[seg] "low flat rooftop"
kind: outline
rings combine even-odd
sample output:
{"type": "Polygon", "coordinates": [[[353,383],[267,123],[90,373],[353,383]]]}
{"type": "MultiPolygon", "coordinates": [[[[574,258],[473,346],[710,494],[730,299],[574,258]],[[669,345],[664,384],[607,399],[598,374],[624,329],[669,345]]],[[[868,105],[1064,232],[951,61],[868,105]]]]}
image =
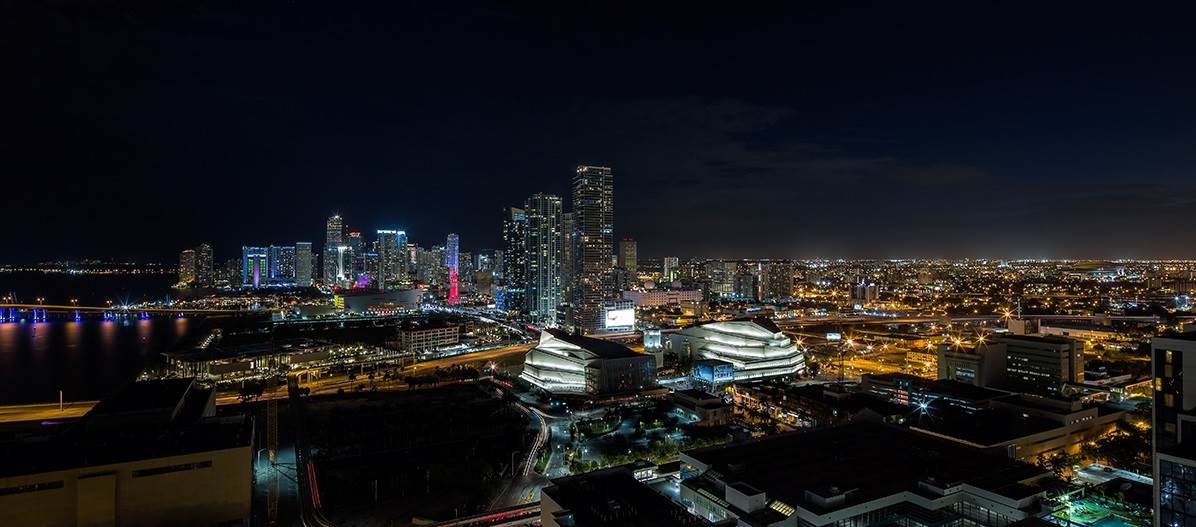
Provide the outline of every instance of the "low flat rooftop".
{"type": "Polygon", "coordinates": [[[708,525],[702,518],[691,515],[681,506],[637,481],[627,467],[613,467],[606,469],[552,480],[552,484],[541,491],[571,513],[575,527],[683,527],[708,525]]]}
{"type": "Polygon", "coordinates": [[[1021,482],[1044,475],[1043,469],[1011,459],[987,455],[977,449],[893,426],[868,423],[855,423],[837,427],[773,436],[727,446],[713,447],[687,452],[689,456],[711,468],[707,475],[714,474],[725,483],[742,481],[764,491],[768,497],[821,514],[903,492],[921,492],[919,482],[932,480],[939,487],[969,483],[993,493],[1013,499],[1023,499],[1037,492],[1021,482]],[[830,487],[854,491],[845,502],[824,507],[807,499],[805,492],[830,487]]]}

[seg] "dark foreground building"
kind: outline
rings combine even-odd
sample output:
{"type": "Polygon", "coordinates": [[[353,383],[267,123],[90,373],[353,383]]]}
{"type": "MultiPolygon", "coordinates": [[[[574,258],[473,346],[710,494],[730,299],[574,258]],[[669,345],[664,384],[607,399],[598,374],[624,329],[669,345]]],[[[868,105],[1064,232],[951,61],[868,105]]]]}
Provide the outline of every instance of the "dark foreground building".
{"type": "Polygon", "coordinates": [[[546,527],[709,527],[710,523],[689,513],[675,502],[637,481],[632,470],[625,465],[553,480],[552,485],[542,489],[541,506],[541,526],[546,527]]]}
{"type": "Polygon", "coordinates": [[[253,430],[251,421],[243,417],[216,418],[213,390],[195,386],[192,378],[135,383],[91,410],[83,418],[54,433],[37,433],[9,439],[0,444],[0,525],[31,525],[51,527],[172,525],[177,526],[244,525],[250,515],[253,430]]]}
{"type": "Polygon", "coordinates": [[[1034,484],[1049,475],[1042,469],[1022,462],[983,454],[979,450],[888,425],[859,423],[809,432],[787,434],[725,446],[708,448],[682,453],[681,501],[697,515],[714,522],[736,517],[739,525],[801,527],[821,526],[852,527],[874,525],[901,525],[907,527],[1002,527],[1040,513],[1044,492],[1034,484]]]}

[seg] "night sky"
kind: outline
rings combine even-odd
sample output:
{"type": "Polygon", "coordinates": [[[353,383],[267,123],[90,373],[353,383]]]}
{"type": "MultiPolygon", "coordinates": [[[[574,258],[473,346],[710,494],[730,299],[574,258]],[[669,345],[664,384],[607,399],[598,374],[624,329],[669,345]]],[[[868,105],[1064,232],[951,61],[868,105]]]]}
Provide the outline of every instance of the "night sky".
{"type": "Polygon", "coordinates": [[[324,217],[339,211],[352,229],[403,228],[420,245],[441,244],[449,231],[461,233],[462,250],[499,249],[500,210],[540,191],[566,196],[576,164],[602,164],[615,169],[616,237],[635,237],[644,256],[779,257],[1196,257],[1196,17],[1191,4],[1055,2],[825,4],[733,12],[734,2],[701,7],[683,3],[610,9],[606,2],[554,2],[516,8],[393,2],[376,9],[334,2],[296,1],[201,6],[202,2],[10,2],[0,10],[5,66],[2,162],[4,231],[0,263],[68,258],[126,256],[171,261],[181,249],[207,240],[221,261],[245,244],[322,243],[324,217]]]}

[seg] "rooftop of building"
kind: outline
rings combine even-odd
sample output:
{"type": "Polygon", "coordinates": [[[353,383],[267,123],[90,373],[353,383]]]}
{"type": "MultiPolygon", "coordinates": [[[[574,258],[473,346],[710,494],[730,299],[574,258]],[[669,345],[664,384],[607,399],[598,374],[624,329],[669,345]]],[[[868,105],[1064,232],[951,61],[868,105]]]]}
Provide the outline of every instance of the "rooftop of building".
{"type": "Polygon", "coordinates": [[[1015,342],[1049,344],[1062,345],[1069,345],[1075,342],[1070,339],[1062,337],[1047,335],[1012,335],[1006,334],[995,338],[995,341],[1008,343],[1015,342]]]}
{"type": "Polygon", "coordinates": [[[949,405],[938,405],[932,403],[927,410],[915,415],[909,423],[912,428],[926,431],[985,447],[997,445],[1062,427],[1062,423],[1041,417],[1031,416],[1007,410],[983,409],[971,414],[951,408],[949,405]]]}
{"type": "Polygon", "coordinates": [[[844,386],[833,384],[816,385],[812,384],[788,389],[786,393],[793,397],[798,397],[847,410],[853,413],[866,409],[871,410],[882,416],[892,416],[910,413],[912,411],[911,407],[890,402],[886,400],[871,394],[851,391],[844,386]]]}
{"type": "Polygon", "coordinates": [[[629,468],[622,466],[552,480],[552,485],[544,488],[541,492],[568,511],[569,525],[580,527],[610,526],[615,527],[675,527],[708,525],[703,519],[690,514],[681,506],[637,481],[629,468]]]}
{"type": "Polygon", "coordinates": [[[904,382],[920,387],[926,392],[965,400],[980,401],[1006,396],[1009,392],[986,388],[948,379],[933,380],[904,373],[893,372],[878,374],[863,374],[863,380],[884,383],[891,383],[904,382]]]}
{"type": "Polygon", "coordinates": [[[556,329],[545,329],[555,338],[586,350],[603,359],[609,359],[626,358],[648,356],[637,352],[621,344],[614,342],[571,333],[556,329]]]}
{"type": "Polygon", "coordinates": [[[214,417],[213,390],[193,385],[193,378],[135,382],[117,394],[103,401],[77,421],[64,426],[46,426],[44,432],[18,438],[0,445],[0,477],[13,476],[104,465],[250,446],[253,438],[252,421],[244,416],[214,417]]]}
{"type": "Polygon", "coordinates": [[[682,328],[683,330],[691,328],[707,326],[725,324],[729,322],[740,323],[751,323],[757,326],[761,329],[770,333],[782,333],[781,329],[776,324],[773,320],[765,317],[744,317],[731,320],[713,321],[708,321],[691,324],[682,328]]]}
{"type": "Polygon", "coordinates": [[[319,348],[322,344],[314,340],[306,338],[292,338],[228,346],[214,346],[207,348],[197,348],[168,352],[163,354],[176,360],[187,361],[201,361],[268,356],[282,354],[311,352],[319,348]]]}
{"type": "Polygon", "coordinates": [[[769,499],[800,507],[816,514],[822,514],[903,492],[926,494],[919,483],[926,482],[941,488],[966,483],[1012,500],[1020,500],[1038,493],[1024,482],[1045,475],[1042,469],[1012,459],[987,455],[974,448],[893,426],[861,422],[830,428],[772,436],[727,446],[713,447],[687,452],[688,456],[711,468],[706,474],[727,483],[742,481],[764,491],[769,499]],[[822,489],[848,493],[845,501],[821,505],[806,494],[822,489]]]}
{"type": "Polygon", "coordinates": [[[187,395],[194,385],[194,380],[188,378],[151,381],[134,382],[113,396],[101,401],[87,415],[93,417],[135,413],[169,411],[173,412],[187,399],[187,395]]]}
{"type": "Polygon", "coordinates": [[[1177,332],[1173,331],[1159,335],[1155,338],[1189,341],[1196,341],[1196,331],[1177,332]]]}

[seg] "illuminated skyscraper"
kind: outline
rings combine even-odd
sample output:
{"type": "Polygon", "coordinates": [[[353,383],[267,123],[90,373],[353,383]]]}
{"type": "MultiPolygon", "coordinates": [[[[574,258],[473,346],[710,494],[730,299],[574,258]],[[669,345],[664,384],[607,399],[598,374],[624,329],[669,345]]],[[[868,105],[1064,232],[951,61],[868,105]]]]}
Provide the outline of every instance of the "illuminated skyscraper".
{"type": "Polygon", "coordinates": [[[525,208],[526,220],[526,267],[527,273],[526,298],[528,314],[534,322],[550,325],[556,325],[557,307],[561,300],[560,270],[561,240],[561,199],[557,196],[542,194],[535,194],[527,200],[525,208]]]}
{"type": "Polygon", "coordinates": [[[603,328],[602,311],[602,302],[615,297],[613,270],[613,172],[609,167],[578,166],[573,181],[573,211],[577,234],[577,256],[573,263],[577,290],[577,302],[574,325],[584,332],[593,332],[603,328]]]}
{"type": "Polygon", "coordinates": [[[325,243],[326,245],[335,247],[341,245],[343,242],[343,225],[342,218],[338,215],[330,216],[326,223],[326,236],[325,243]]]}
{"type": "Polygon", "coordinates": [[[459,304],[459,235],[451,233],[447,237],[444,256],[444,263],[448,273],[448,278],[449,288],[447,302],[450,305],[454,305],[459,304]]]}
{"type": "Polygon", "coordinates": [[[406,246],[406,235],[404,231],[394,230],[377,230],[377,238],[378,276],[373,277],[375,286],[380,289],[386,289],[398,287],[406,282],[407,271],[406,254],[404,250],[406,246]]]}
{"type": "Polygon", "coordinates": [[[295,276],[295,248],[292,246],[270,246],[268,250],[269,258],[269,282],[276,284],[290,284],[294,282],[295,276]]]}
{"type": "Polygon", "coordinates": [[[269,252],[267,248],[260,247],[242,246],[242,252],[241,281],[242,287],[247,287],[258,288],[267,283],[269,276],[269,252]]]}
{"type": "Polygon", "coordinates": [[[312,280],[312,244],[309,242],[297,242],[295,245],[295,282],[298,287],[310,287],[312,280]]]}
{"type": "Polygon", "coordinates": [[[327,219],[326,226],[326,237],[323,252],[323,274],[324,282],[329,285],[335,284],[338,279],[340,254],[338,250],[339,246],[343,245],[343,225],[341,217],[337,214],[327,219]]]}
{"type": "Polygon", "coordinates": [[[214,263],[214,255],[211,246],[207,244],[201,244],[195,248],[196,259],[195,262],[195,284],[201,287],[211,287],[215,284],[214,263]]]}
{"type": "Polygon", "coordinates": [[[504,210],[502,228],[504,247],[502,261],[502,283],[496,296],[497,308],[513,314],[522,312],[526,304],[526,235],[527,219],[524,209],[509,207],[504,210]]]}
{"type": "Polygon", "coordinates": [[[180,253],[178,271],[178,280],[180,284],[191,285],[196,281],[196,252],[192,249],[186,249],[180,253]]]}

